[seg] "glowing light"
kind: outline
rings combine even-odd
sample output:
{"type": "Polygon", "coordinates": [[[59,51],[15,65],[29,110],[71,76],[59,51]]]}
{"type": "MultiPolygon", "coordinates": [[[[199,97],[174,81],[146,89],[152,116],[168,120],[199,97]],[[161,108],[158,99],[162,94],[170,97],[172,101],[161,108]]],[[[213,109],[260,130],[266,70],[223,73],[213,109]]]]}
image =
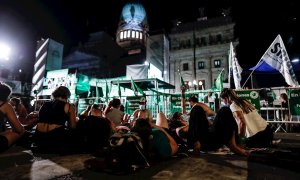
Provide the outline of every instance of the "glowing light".
{"type": "Polygon", "coordinates": [[[193,80],[193,84],[196,85],[197,85],[197,84],[196,80],[193,80]]]}
{"type": "Polygon", "coordinates": [[[10,47],[3,43],[0,43],[0,61],[1,59],[5,60],[9,60],[10,52],[11,51],[10,47]]]}

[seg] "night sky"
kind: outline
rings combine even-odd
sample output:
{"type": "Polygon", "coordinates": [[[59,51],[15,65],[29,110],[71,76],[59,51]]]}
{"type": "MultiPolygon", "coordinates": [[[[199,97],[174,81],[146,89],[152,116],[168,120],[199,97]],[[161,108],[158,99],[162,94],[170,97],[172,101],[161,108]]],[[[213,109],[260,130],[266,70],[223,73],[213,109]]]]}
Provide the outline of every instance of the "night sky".
{"type": "MultiPolygon", "coordinates": [[[[0,0],[0,41],[8,42],[12,48],[15,61],[22,61],[26,67],[31,69],[34,57],[36,41],[42,38],[51,38],[65,45],[64,52],[65,56],[69,53],[72,47],[77,46],[79,42],[86,42],[89,33],[105,30],[114,37],[116,32],[119,19],[122,8],[127,1],[123,0],[110,0],[106,1],[88,0],[81,1],[51,0],[37,0],[15,1],[17,0],[4,1],[0,0]]],[[[147,12],[149,27],[152,32],[163,30],[169,32],[173,19],[179,19],[184,22],[195,21],[199,16],[198,7],[205,7],[205,13],[209,18],[221,16],[222,10],[231,7],[231,15],[236,23],[235,32],[235,37],[239,39],[240,43],[237,49],[237,56],[240,63],[243,68],[255,65],[279,33],[282,37],[288,52],[290,59],[300,56],[300,34],[299,11],[294,0],[285,0],[280,3],[276,2],[269,2],[255,1],[227,0],[195,0],[173,1],[165,1],[163,6],[162,0],[140,0],[147,12]]]]}

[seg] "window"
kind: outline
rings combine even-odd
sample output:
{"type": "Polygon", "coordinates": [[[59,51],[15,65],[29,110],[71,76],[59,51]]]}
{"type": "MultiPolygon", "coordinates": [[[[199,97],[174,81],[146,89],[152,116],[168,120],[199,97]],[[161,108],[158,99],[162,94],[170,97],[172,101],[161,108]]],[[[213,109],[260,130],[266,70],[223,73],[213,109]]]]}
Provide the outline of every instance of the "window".
{"type": "Polygon", "coordinates": [[[188,63],[184,63],[183,66],[183,71],[188,71],[189,69],[188,63]]]}
{"type": "Polygon", "coordinates": [[[135,33],[136,38],[138,39],[139,37],[139,32],[137,30],[135,33]]]}
{"type": "Polygon", "coordinates": [[[143,38],[142,35],[141,31],[140,33],[140,36],[139,36],[141,40],[143,38]]]}
{"type": "Polygon", "coordinates": [[[217,59],[218,60],[214,60],[214,67],[217,68],[221,67],[221,60],[217,59]]]}
{"type": "Polygon", "coordinates": [[[219,34],[217,36],[217,41],[218,43],[222,43],[222,36],[223,35],[219,34]]]}
{"type": "Polygon", "coordinates": [[[206,46],[207,44],[206,38],[205,37],[201,37],[201,45],[206,46]]]}
{"type": "Polygon", "coordinates": [[[124,37],[124,33],[122,32],[124,31],[120,32],[120,39],[122,40],[124,37]]]}
{"type": "Polygon", "coordinates": [[[135,38],[135,31],[132,31],[132,38],[135,38]]]}
{"type": "Polygon", "coordinates": [[[202,61],[198,62],[198,69],[204,69],[204,63],[205,62],[202,61]]]}
{"type": "Polygon", "coordinates": [[[127,31],[124,31],[124,39],[128,38],[127,37],[127,31]]]}

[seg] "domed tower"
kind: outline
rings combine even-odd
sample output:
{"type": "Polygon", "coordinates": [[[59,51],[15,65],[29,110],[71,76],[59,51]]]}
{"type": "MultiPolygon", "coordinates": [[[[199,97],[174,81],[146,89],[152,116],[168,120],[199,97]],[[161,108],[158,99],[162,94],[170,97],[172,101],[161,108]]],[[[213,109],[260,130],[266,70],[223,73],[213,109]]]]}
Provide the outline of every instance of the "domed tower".
{"type": "Polygon", "coordinates": [[[137,53],[141,52],[141,50],[145,49],[146,41],[146,39],[148,35],[148,29],[149,31],[146,12],[142,4],[141,4],[137,2],[128,2],[130,3],[126,3],[122,10],[118,27],[116,40],[117,44],[124,48],[128,50],[128,53],[132,52],[133,53],[137,53]]]}

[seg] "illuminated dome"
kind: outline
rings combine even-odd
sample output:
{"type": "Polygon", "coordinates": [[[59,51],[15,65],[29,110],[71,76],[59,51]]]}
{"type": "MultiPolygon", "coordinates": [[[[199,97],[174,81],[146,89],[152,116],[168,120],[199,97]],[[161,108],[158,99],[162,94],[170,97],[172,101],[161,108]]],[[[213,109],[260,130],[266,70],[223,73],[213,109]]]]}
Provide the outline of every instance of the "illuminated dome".
{"type": "Polygon", "coordinates": [[[119,45],[125,48],[129,49],[133,48],[131,44],[138,45],[143,45],[146,41],[148,30],[149,30],[148,25],[146,12],[142,4],[135,2],[129,2],[131,3],[126,3],[121,12],[121,13],[117,34],[116,40],[119,45]]]}
{"type": "Polygon", "coordinates": [[[143,28],[143,26],[147,25],[147,21],[146,12],[143,6],[139,3],[127,3],[123,8],[122,12],[121,13],[120,22],[124,25],[122,28],[123,30],[127,29],[142,30],[143,28]]]}

